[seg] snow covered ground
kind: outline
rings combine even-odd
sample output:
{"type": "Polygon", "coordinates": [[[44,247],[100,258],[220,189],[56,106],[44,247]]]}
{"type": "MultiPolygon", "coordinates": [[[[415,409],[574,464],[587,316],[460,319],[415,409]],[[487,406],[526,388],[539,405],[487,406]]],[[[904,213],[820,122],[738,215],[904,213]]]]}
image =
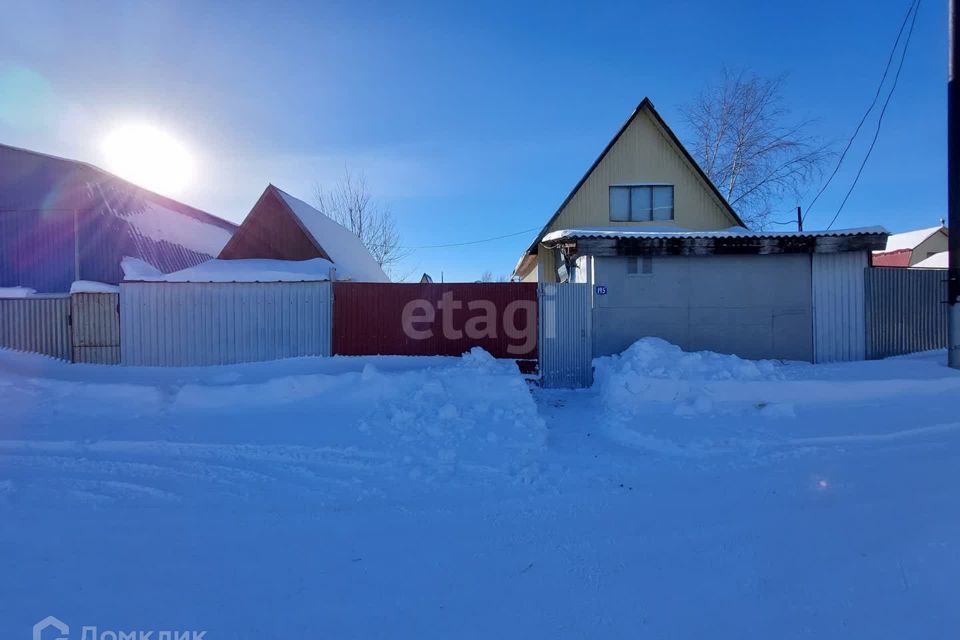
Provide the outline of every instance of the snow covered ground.
{"type": "Polygon", "coordinates": [[[620,356],[598,360],[595,388],[583,391],[532,390],[513,369],[478,351],[461,358],[331,358],[196,369],[142,369],[66,364],[27,354],[0,351],[0,639],[29,638],[33,624],[51,614],[69,624],[74,639],[85,625],[105,630],[205,630],[207,640],[250,638],[955,638],[960,627],[960,373],[945,368],[942,352],[861,364],[816,365],[750,362],[715,354],[685,354],[661,341],[645,339],[620,356]]]}

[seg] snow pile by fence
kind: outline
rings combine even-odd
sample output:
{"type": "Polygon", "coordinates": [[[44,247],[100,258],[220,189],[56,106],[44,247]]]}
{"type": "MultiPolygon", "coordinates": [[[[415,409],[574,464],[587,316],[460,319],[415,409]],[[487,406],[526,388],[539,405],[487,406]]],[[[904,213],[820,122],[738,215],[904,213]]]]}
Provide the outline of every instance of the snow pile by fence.
{"type": "MultiPolygon", "coordinates": [[[[499,361],[478,348],[459,358],[340,357],[203,368],[163,369],[163,383],[158,380],[158,369],[91,367],[87,374],[96,374],[96,382],[5,374],[0,370],[0,403],[16,425],[43,424],[56,415],[72,415],[91,438],[98,428],[113,434],[135,431],[138,438],[164,439],[166,433],[143,433],[154,419],[173,420],[183,432],[225,444],[236,438],[301,443],[348,460],[357,474],[374,473],[380,485],[398,474],[426,481],[449,477],[459,471],[529,479],[536,458],[545,446],[546,431],[526,384],[513,362],[499,361]],[[122,424],[110,426],[110,416],[117,417],[122,424]]],[[[44,360],[29,354],[1,353],[0,366],[27,372],[38,366],[64,378],[74,375],[67,365],[44,360]]]]}
{"type": "Polygon", "coordinates": [[[751,361],[734,356],[708,352],[684,352],[678,347],[657,338],[643,338],[621,354],[595,359],[595,389],[599,391],[610,416],[617,419],[628,419],[643,413],[668,411],[678,416],[690,416],[716,414],[749,414],[779,418],[796,416],[796,408],[887,400],[899,396],[933,395],[953,390],[960,392],[960,376],[945,368],[931,368],[925,360],[918,360],[923,376],[906,379],[897,379],[895,373],[911,370],[910,361],[891,360],[813,365],[801,362],[751,361]]]}
{"type": "Polygon", "coordinates": [[[362,439],[374,443],[385,443],[400,454],[413,475],[443,475],[459,465],[478,470],[498,469],[526,478],[529,474],[533,456],[545,446],[546,430],[526,385],[513,362],[497,360],[481,349],[475,348],[450,366],[400,374],[383,373],[373,364],[366,365],[359,376],[356,399],[372,409],[357,424],[362,439]]]}
{"type": "Polygon", "coordinates": [[[716,409],[716,403],[724,403],[729,399],[716,391],[731,384],[750,383],[783,379],[782,365],[774,361],[750,361],[735,356],[708,352],[685,352],[677,346],[658,338],[647,337],[638,341],[621,354],[595,359],[595,385],[613,413],[628,416],[638,413],[651,403],[675,405],[674,414],[683,415],[710,413],[716,409]]]}

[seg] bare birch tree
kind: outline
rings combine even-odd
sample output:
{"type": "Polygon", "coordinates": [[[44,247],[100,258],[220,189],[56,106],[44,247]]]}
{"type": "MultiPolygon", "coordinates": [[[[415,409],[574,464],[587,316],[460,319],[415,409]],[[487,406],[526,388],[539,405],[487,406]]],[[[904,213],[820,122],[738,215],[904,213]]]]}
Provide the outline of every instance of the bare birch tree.
{"type": "Polygon", "coordinates": [[[509,277],[502,274],[494,276],[493,272],[489,270],[485,270],[481,276],[479,282],[485,283],[502,282],[509,282],[509,277]]]}
{"type": "Polygon", "coordinates": [[[345,169],[343,178],[329,189],[317,184],[315,198],[319,211],[355,233],[377,262],[388,273],[396,267],[398,263],[410,254],[402,248],[399,235],[390,209],[376,201],[372,195],[362,174],[356,175],[345,169]]]}
{"type": "Polygon", "coordinates": [[[692,134],[690,149],[706,174],[749,226],[761,229],[768,225],[772,214],[796,203],[805,187],[822,172],[822,167],[831,155],[829,148],[809,132],[811,120],[793,120],[782,96],[783,77],[769,79],[745,72],[733,73],[725,69],[719,82],[706,88],[695,101],[682,109],[692,134]],[[791,198],[790,204],[782,201],[791,198]]]}

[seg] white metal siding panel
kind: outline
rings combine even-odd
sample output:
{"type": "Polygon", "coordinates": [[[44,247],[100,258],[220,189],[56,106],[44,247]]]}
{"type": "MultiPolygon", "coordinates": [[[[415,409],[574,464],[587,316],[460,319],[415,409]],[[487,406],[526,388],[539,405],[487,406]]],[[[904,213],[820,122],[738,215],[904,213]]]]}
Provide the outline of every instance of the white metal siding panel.
{"type": "Polygon", "coordinates": [[[69,361],[71,357],[70,338],[70,300],[68,295],[52,295],[39,297],[8,299],[0,299],[0,347],[43,354],[69,361]]]}
{"type": "Polygon", "coordinates": [[[539,367],[543,386],[549,388],[586,388],[592,385],[592,329],[591,286],[587,284],[539,284],[539,334],[538,338],[539,354],[539,367]]]}
{"type": "Polygon", "coordinates": [[[814,329],[814,362],[852,361],[865,359],[866,337],[865,316],[864,271],[868,265],[867,252],[817,253],[812,254],[812,277],[814,329]]]}
{"type": "Polygon", "coordinates": [[[286,282],[282,283],[125,283],[121,285],[121,355],[123,364],[138,366],[204,366],[268,360],[304,356],[330,356],[331,291],[329,282],[286,282]]]}

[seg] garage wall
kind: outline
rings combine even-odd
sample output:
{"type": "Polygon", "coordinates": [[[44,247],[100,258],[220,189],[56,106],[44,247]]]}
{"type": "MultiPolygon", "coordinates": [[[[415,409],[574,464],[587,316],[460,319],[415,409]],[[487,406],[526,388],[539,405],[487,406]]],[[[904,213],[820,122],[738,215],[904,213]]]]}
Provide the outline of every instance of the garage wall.
{"type": "Polygon", "coordinates": [[[742,256],[658,256],[652,258],[652,272],[648,275],[627,275],[628,261],[635,258],[619,257],[595,258],[595,285],[606,285],[607,295],[594,295],[594,356],[619,353],[640,337],[651,336],[663,338],[687,350],[707,350],[734,354],[747,358],[775,358],[812,361],[813,357],[813,333],[811,257],[805,254],[792,255],[742,256]]]}

